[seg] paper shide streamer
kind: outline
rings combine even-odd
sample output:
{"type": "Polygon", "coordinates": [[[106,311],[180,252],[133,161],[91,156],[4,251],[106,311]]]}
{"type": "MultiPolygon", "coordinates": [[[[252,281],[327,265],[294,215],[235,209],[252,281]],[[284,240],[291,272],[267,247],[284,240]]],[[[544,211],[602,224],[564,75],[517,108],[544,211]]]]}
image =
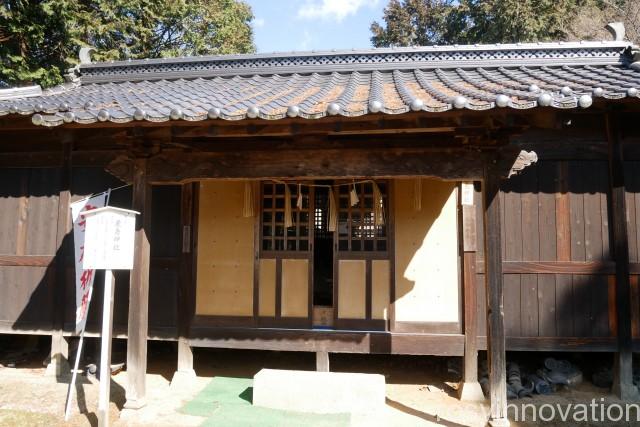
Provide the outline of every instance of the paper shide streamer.
{"type": "Polygon", "coordinates": [[[301,184],[298,184],[298,188],[297,190],[298,192],[296,205],[298,210],[302,210],[303,206],[302,186],[301,184]]]}
{"type": "Polygon", "coordinates": [[[285,199],[284,224],[285,228],[289,228],[294,225],[291,201],[291,192],[288,184],[284,184],[285,186],[285,199]]]}
{"type": "Polygon", "coordinates": [[[382,226],[385,224],[384,203],[381,192],[376,182],[372,182],[373,190],[374,206],[373,211],[374,209],[374,222],[375,226],[382,226]]]}
{"type": "Polygon", "coordinates": [[[332,187],[329,187],[328,193],[329,205],[329,213],[328,232],[335,232],[337,228],[337,207],[332,187]]]}
{"type": "Polygon", "coordinates": [[[356,186],[355,182],[354,181],[353,186],[350,192],[350,201],[351,207],[352,207],[356,206],[359,202],[359,198],[357,193],[356,186]]]}
{"type": "Polygon", "coordinates": [[[255,215],[254,209],[255,201],[253,189],[253,185],[251,181],[246,181],[244,187],[244,198],[243,217],[247,218],[252,217],[255,215]]]}
{"type": "Polygon", "coordinates": [[[418,178],[414,180],[414,210],[418,212],[422,211],[422,179],[418,178]]]}
{"type": "MultiPolygon", "coordinates": [[[[303,207],[303,195],[302,186],[328,188],[329,219],[328,224],[328,231],[333,232],[337,230],[338,214],[338,206],[335,198],[334,187],[343,186],[352,186],[349,195],[350,203],[352,207],[361,202],[357,192],[356,184],[368,183],[372,184],[374,204],[373,208],[374,222],[375,226],[383,226],[385,223],[384,200],[378,184],[372,180],[364,180],[356,182],[331,185],[321,184],[307,184],[297,183],[296,208],[301,211],[303,207]]],[[[284,225],[286,229],[295,225],[292,208],[292,197],[291,190],[288,183],[281,181],[272,181],[284,185],[284,225]]],[[[249,197],[253,197],[252,189],[245,188],[245,206],[249,197]],[[250,190],[252,195],[248,195],[250,190]]]]}

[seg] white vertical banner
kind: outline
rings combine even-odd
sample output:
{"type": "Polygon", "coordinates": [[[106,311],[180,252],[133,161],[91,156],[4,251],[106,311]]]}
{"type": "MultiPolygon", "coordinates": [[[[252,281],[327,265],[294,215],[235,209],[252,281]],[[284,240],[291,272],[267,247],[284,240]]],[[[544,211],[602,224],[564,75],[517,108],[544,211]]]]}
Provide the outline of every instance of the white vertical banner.
{"type": "Polygon", "coordinates": [[[89,304],[90,303],[95,273],[93,269],[83,269],[84,249],[86,222],[83,212],[100,208],[106,206],[108,202],[110,191],[105,192],[87,199],[83,199],[71,204],[71,213],[73,222],[74,244],[76,303],[76,309],[75,330],[77,334],[83,331],[86,323],[89,304]]]}

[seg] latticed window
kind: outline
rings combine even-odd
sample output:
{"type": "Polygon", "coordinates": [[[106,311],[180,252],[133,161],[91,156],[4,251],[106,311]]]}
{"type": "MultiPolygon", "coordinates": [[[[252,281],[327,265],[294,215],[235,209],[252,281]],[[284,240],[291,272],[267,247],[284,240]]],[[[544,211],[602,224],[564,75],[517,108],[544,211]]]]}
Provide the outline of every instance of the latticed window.
{"type": "Polygon", "coordinates": [[[352,206],[351,193],[355,186],[338,186],[336,193],[338,200],[338,251],[353,251],[384,252],[388,251],[387,214],[388,201],[387,190],[387,184],[383,182],[377,182],[383,200],[375,200],[372,182],[356,183],[355,188],[358,198],[358,203],[352,206]],[[381,203],[384,221],[376,225],[375,203],[381,203]]]}
{"type": "Polygon", "coordinates": [[[309,198],[310,188],[306,186],[269,182],[263,182],[262,188],[261,233],[261,245],[262,251],[309,251],[311,223],[309,198]],[[285,185],[288,185],[291,196],[291,210],[292,226],[285,228],[285,206],[286,200],[285,193],[285,185]],[[297,207],[298,195],[299,190],[302,197],[301,209],[297,207]]]}

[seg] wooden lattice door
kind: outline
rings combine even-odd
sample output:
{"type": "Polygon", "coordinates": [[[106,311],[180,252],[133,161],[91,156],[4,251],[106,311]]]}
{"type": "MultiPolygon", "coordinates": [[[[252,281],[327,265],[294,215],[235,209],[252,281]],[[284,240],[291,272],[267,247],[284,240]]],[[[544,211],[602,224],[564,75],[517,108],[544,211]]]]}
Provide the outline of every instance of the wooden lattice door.
{"type": "Polygon", "coordinates": [[[313,188],[304,185],[288,184],[267,181],[262,183],[260,199],[259,248],[256,265],[256,277],[258,288],[258,311],[260,326],[311,327],[313,260],[313,225],[312,210],[313,188]],[[285,219],[287,194],[291,195],[291,224],[288,228],[285,219]],[[301,197],[301,206],[297,206],[298,197],[301,197]],[[289,193],[284,189],[288,185],[289,193]]]}
{"type": "Polygon", "coordinates": [[[350,185],[335,186],[334,192],[338,208],[338,218],[337,229],[334,235],[334,318],[336,328],[347,329],[382,330],[387,329],[392,264],[390,236],[389,190],[388,183],[383,181],[376,181],[382,200],[375,200],[374,183],[369,181],[350,185]],[[381,204],[383,215],[383,223],[376,224],[375,207],[376,202],[381,204]],[[355,189],[358,201],[354,203],[351,193],[355,189]]]}

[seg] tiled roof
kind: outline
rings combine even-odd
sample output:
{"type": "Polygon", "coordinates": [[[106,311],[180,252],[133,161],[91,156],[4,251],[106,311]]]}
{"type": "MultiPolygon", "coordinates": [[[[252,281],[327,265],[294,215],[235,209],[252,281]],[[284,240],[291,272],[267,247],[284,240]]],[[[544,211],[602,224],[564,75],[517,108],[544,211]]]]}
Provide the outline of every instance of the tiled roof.
{"type": "Polygon", "coordinates": [[[273,120],[287,117],[320,118],[329,115],[355,116],[378,113],[397,114],[413,111],[440,112],[455,109],[485,110],[497,107],[523,109],[539,106],[562,108],[588,108],[596,97],[615,99],[638,96],[640,83],[640,56],[628,42],[581,42],[577,43],[554,43],[429,47],[334,52],[216,56],[83,64],[75,70],[74,82],[45,91],[42,95],[4,101],[0,90],[0,115],[13,114],[32,115],[33,124],[52,126],[73,122],[87,124],[102,120],[112,122],[222,119],[235,120],[258,118],[273,120]]]}

